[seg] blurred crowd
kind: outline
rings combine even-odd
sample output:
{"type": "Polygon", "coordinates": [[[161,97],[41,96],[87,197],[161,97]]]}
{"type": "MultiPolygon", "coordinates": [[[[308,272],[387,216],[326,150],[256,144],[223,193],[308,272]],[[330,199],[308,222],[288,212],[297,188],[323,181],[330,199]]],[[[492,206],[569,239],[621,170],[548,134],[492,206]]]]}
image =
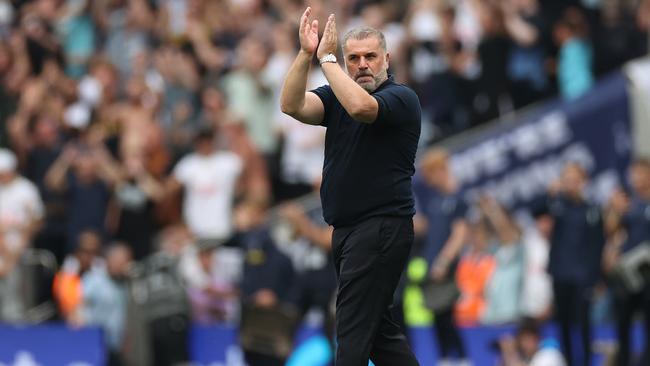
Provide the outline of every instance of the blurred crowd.
{"type": "Polygon", "coordinates": [[[615,324],[617,342],[616,351],[603,350],[607,365],[646,365],[650,360],[650,255],[650,160],[640,157],[631,163],[626,183],[612,192],[608,202],[600,205],[590,193],[590,173],[577,162],[568,162],[544,195],[517,212],[508,209],[486,193],[475,202],[466,202],[459,193],[449,166],[447,152],[433,149],[424,156],[420,169],[423,178],[416,180],[415,191],[417,200],[416,231],[420,233],[421,241],[414,254],[424,259],[428,273],[421,280],[426,305],[434,312],[436,333],[442,358],[465,360],[467,352],[456,327],[463,326],[517,324],[521,326],[517,339],[504,338],[496,344],[504,357],[504,365],[592,365],[594,360],[593,331],[596,325],[615,324]],[[631,351],[631,327],[640,316],[646,336],[641,355],[631,351]],[[538,326],[550,320],[559,326],[557,344],[545,346],[538,326]]]}
{"type": "MultiPolygon", "coordinates": [[[[329,252],[331,229],[322,220],[317,196],[322,166],[325,129],[301,125],[280,112],[278,98],[282,80],[297,51],[297,24],[306,3],[300,0],[0,0],[0,321],[17,322],[59,318],[75,326],[98,325],[104,328],[112,366],[124,363],[165,365],[186,361],[189,324],[240,323],[248,363],[270,366],[287,355],[291,346],[282,341],[311,308],[319,308],[327,333],[331,334],[331,305],[335,283],[329,252]],[[56,265],[28,274],[27,268],[49,256],[56,265]],[[56,312],[34,312],[34,304],[54,299],[56,312]],[[265,334],[249,324],[276,324],[265,334]]],[[[647,52],[650,23],[650,0],[539,1],[535,0],[415,0],[411,1],[321,0],[309,2],[317,19],[335,11],[341,32],[363,23],[384,31],[391,54],[391,73],[418,91],[423,107],[423,146],[557,94],[570,100],[584,94],[600,76],[647,52]]],[[[552,317],[553,300],[567,312],[556,314],[564,325],[578,320],[587,334],[590,322],[586,310],[594,295],[621,288],[617,301],[622,349],[619,365],[627,365],[628,328],[636,308],[650,309],[647,290],[604,281],[622,254],[648,238],[650,168],[643,160],[633,167],[635,179],[633,194],[615,193],[607,209],[561,197],[578,197],[589,175],[579,167],[566,170],[564,183],[550,189],[550,198],[533,211],[535,219],[524,226],[488,196],[466,208],[447,173],[445,154],[433,153],[423,160],[417,222],[421,240],[420,256],[426,259],[431,280],[422,284],[425,292],[450,294],[448,303],[433,300],[443,357],[466,356],[454,325],[513,323],[525,317],[542,321],[552,317]],[[573,230],[580,218],[587,218],[584,233],[573,230]],[[574,243],[556,249],[555,241],[574,243]]],[[[327,82],[314,66],[309,88],[327,82]]],[[[518,347],[503,341],[504,348],[518,347]]]]}

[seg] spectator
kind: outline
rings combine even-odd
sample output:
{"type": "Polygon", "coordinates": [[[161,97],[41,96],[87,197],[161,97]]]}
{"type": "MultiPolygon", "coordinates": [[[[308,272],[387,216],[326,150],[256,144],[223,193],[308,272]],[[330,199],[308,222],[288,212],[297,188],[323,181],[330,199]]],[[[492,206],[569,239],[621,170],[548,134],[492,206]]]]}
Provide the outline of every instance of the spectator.
{"type": "Polygon", "coordinates": [[[135,267],[131,273],[129,285],[129,307],[127,313],[127,351],[125,355],[129,364],[172,366],[189,362],[190,307],[179,267],[181,253],[188,245],[188,234],[184,227],[173,226],[164,229],[157,240],[154,253],[135,267]]]}
{"type": "Polygon", "coordinates": [[[201,130],[194,139],[194,152],[184,157],[174,168],[173,174],[168,183],[170,191],[177,191],[185,187],[185,194],[183,206],[183,217],[193,235],[197,238],[225,240],[229,238],[232,233],[232,225],[231,218],[233,201],[236,193],[235,189],[243,168],[243,162],[239,156],[229,151],[220,151],[215,148],[215,136],[213,130],[210,128],[201,130]]]}
{"type": "Polygon", "coordinates": [[[520,316],[520,304],[521,290],[524,261],[524,255],[519,228],[507,211],[492,198],[486,196],[479,199],[479,207],[491,230],[496,244],[494,251],[496,266],[486,288],[487,307],[481,319],[484,324],[503,324],[516,322],[520,316]]]}
{"type": "Polygon", "coordinates": [[[289,258],[279,251],[270,235],[267,219],[267,213],[263,205],[251,201],[240,204],[237,209],[236,216],[238,232],[236,242],[245,252],[244,275],[242,286],[242,301],[249,302],[262,306],[271,306],[285,300],[290,286],[293,280],[293,270],[289,258]]]}
{"type": "Polygon", "coordinates": [[[553,281],[553,291],[555,298],[555,317],[560,325],[562,350],[568,365],[590,365],[592,356],[591,343],[592,339],[590,313],[594,286],[599,281],[604,237],[603,223],[600,207],[589,200],[585,192],[588,182],[588,174],[582,166],[576,163],[568,163],[564,168],[560,180],[552,185],[544,204],[554,223],[551,238],[551,246],[548,269],[553,281]],[[580,331],[580,344],[583,351],[577,355],[573,353],[572,330],[577,326],[580,331]]]}
{"type": "Polygon", "coordinates": [[[502,360],[500,365],[505,366],[564,366],[566,363],[558,349],[554,340],[550,339],[543,340],[541,334],[539,327],[532,321],[523,321],[517,330],[515,338],[509,337],[503,337],[498,342],[501,353],[502,360]]]}
{"type": "Polygon", "coordinates": [[[86,72],[86,66],[96,49],[95,30],[95,26],[91,15],[88,11],[90,7],[87,1],[79,1],[73,2],[69,1],[62,5],[54,25],[61,40],[62,50],[66,63],[66,74],[72,77],[78,78],[86,72]]]}
{"type": "Polygon", "coordinates": [[[650,0],[643,0],[638,4],[638,8],[636,10],[636,22],[637,30],[640,34],[639,41],[638,39],[639,45],[640,53],[644,54],[650,51],[649,45],[650,41],[650,37],[647,35],[650,30],[650,0]]]}
{"type": "Polygon", "coordinates": [[[92,268],[82,279],[82,321],[84,325],[93,325],[101,327],[104,332],[108,353],[107,366],[120,366],[124,364],[121,357],[125,335],[127,304],[127,291],[126,282],[132,259],[130,247],[122,243],[115,243],[108,247],[105,252],[106,266],[92,268]]]}
{"type": "Polygon", "coordinates": [[[36,187],[31,182],[17,174],[17,158],[9,149],[0,148],[0,286],[2,293],[0,301],[0,319],[8,321],[19,321],[23,319],[25,310],[20,297],[19,283],[20,279],[18,268],[23,253],[31,244],[33,238],[39,228],[44,212],[44,208],[36,187]]]}
{"type": "Polygon", "coordinates": [[[549,258],[551,232],[553,223],[551,217],[547,214],[543,212],[534,212],[534,224],[523,226],[522,240],[525,254],[525,266],[520,300],[522,316],[540,321],[546,320],[551,316],[553,297],[552,281],[547,271],[549,258]]]}
{"type": "Polygon", "coordinates": [[[44,64],[48,60],[62,57],[59,43],[55,36],[47,30],[49,25],[48,21],[43,14],[38,13],[43,10],[33,6],[31,8],[27,6],[20,20],[21,30],[25,37],[26,47],[29,57],[29,63],[31,66],[32,75],[40,75],[44,68],[44,64]]]}
{"type": "MultiPolygon", "coordinates": [[[[240,204],[237,209],[236,218],[238,230],[237,242],[244,251],[245,259],[243,277],[241,287],[243,308],[252,308],[251,312],[244,311],[242,316],[251,316],[258,309],[273,309],[278,310],[287,300],[288,292],[294,279],[294,274],[290,259],[279,251],[271,237],[267,223],[267,213],[263,205],[251,201],[240,204]]],[[[255,349],[248,349],[244,346],[245,356],[247,363],[252,366],[265,366],[284,365],[286,355],[282,356],[265,352],[255,349]]],[[[255,324],[254,327],[264,327],[266,324],[255,324]]],[[[249,322],[246,318],[242,318],[242,324],[249,322]]]]}
{"type": "Polygon", "coordinates": [[[289,295],[289,301],[297,307],[299,314],[303,316],[310,310],[315,309],[319,311],[323,317],[324,332],[332,343],[334,339],[334,316],[331,306],[336,290],[336,282],[333,258],[331,254],[331,243],[333,228],[325,223],[322,217],[322,210],[319,205],[314,209],[309,210],[296,202],[290,202],[280,207],[280,214],[283,219],[290,223],[294,236],[286,249],[290,252],[293,260],[293,266],[296,270],[295,279],[289,295]]]}
{"type": "Polygon", "coordinates": [[[264,75],[261,73],[269,57],[269,51],[263,41],[250,36],[241,41],[237,49],[238,68],[226,75],[223,80],[223,86],[228,103],[233,112],[243,119],[247,132],[256,148],[266,159],[268,163],[277,149],[277,138],[273,133],[272,115],[274,111],[273,98],[268,81],[263,79],[264,75]]]}
{"type": "Polygon", "coordinates": [[[79,234],[85,230],[95,230],[103,239],[105,236],[106,213],[112,189],[119,180],[122,173],[108,153],[103,147],[91,147],[81,144],[77,145],[68,144],[49,170],[45,178],[48,188],[54,191],[68,193],[69,200],[66,235],[68,244],[66,252],[71,252],[79,234]]]}
{"type": "MultiPolygon", "coordinates": [[[[437,140],[467,128],[471,125],[470,114],[471,96],[472,92],[468,78],[475,76],[475,67],[467,51],[462,48],[462,44],[453,29],[455,18],[454,8],[450,6],[430,9],[434,2],[416,2],[411,5],[413,13],[410,18],[410,34],[406,57],[409,59],[410,80],[423,103],[423,111],[430,116],[433,125],[430,138],[437,140]]],[[[426,135],[426,123],[423,127],[426,135]]]]}
{"type": "Polygon", "coordinates": [[[37,189],[34,184],[17,173],[17,158],[10,150],[2,148],[0,152],[0,203],[0,230],[3,246],[7,250],[7,254],[12,253],[19,256],[30,244],[34,236],[39,229],[44,213],[44,208],[37,189]]]}
{"type": "Polygon", "coordinates": [[[131,248],[132,254],[136,260],[140,260],[151,254],[153,237],[157,228],[155,220],[155,204],[164,198],[164,186],[146,170],[139,159],[127,158],[124,167],[124,177],[117,183],[114,196],[109,211],[110,218],[113,224],[112,233],[115,239],[123,241],[131,248]]]}
{"type": "Polygon", "coordinates": [[[111,63],[116,66],[122,76],[129,75],[133,60],[141,53],[146,51],[149,46],[149,32],[152,26],[153,15],[145,1],[141,0],[135,0],[126,2],[110,2],[102,1],[93,3],[94,18],[106,37],[104,41],[104,49],[111,63]]]}
{"type": "Polygon", "coordinates": [[[650,161],[646,159],[637,159],[631,164],[630,174],[633,197],[629,198],[621,192],[617,192],[613,195],[610,206],[608,218],[608,226],[611,230],[622,229],[625,234],[625,240],[616,245],[615,251],[609,265],[606,265],[610,273],[610,283],[614,296],[617,331],[619,346],[617,361],[618,365],[632,365],[630,354],[630,333],[635,313],[640,310],[643,312],[646,341],[639,365],[650,362],[650,299],[650,282],[646,279],[641,289],[630,291],[616,271],[621,264],[620,260],[634,251],[650,244],[650,161]]]}
{"type": "Polygon", "coordinates": [[[198,262],[200,272],[192,271],[186,266],[184,273],[192,277],[187,277],[189,298],[192,306],[193,321],[199,324],[236,323],[236,318],[239,314],[238,299],[239,293],[234,283],[220,273],[216,259],[218,247],[221,243],[211,240],[204,240],[197,242],[197,251],[189,255],[195,256],[194,261],[198,262]]]}
{"type": "Polygon", "coordinates": [[[491,120],[508,112],[512,104],[508,90],[508,84],[507,65],[510,54],[511,42],[507,34],[502,9],[497,6],[485,4],[480,17],[483,32],[483,36],[477,47],[477,56],[481,71],[476,81],[477,94],[474,98],[474,109],[476,114],[477,122],[483,122],[491,120]]]}
{"type": "Polygon", "coordinates": [[[456,274],[456,279],[460,292],[460,296],[455,307],[455,317],[459,324],[463,326],[476,326],[480,323],[487,306],[485,290],[496,266],[496,260],[490,251],[489,242],[489,235],[485,219],[481,218],[477,222],[472,223],[469,236],[469,246],[460,258],[456,274]]]}
{"type": "MultiPolygon", "coordinates": [[[[21,140],[27,143],[23,148],[27,151],[27,155],[24,169],[26,177],[36,184],[43,199],[45,208],[45,215],[44,226],[35,239],[34,246],[38,248],[46,249],[54,254],[58,263],[62,263],[65,254],[66,246],[65,225],[67,200],[64,195],[51,190],[47,186],[45,177],[50,168],[61,153],[63,143],[62,139],[63,135],[58,120],[42,115],[31,119],[28,134],[21,140]]],[[[14,146],[19,146],[18,141],[14,140],[14,146]]]]}
{"type": "Polygon", "coordinates": [[[238,194],[244,194],[249,198],[256,201],[270,202],[271,190],[267,165],[263,157],[254,145],[246,130],[245,124],[227,107],[224,94],[218,87],[208,83],[202,90],[201,95],[202,107],[200,119],[203,124],[214,128],[217,136],[217,147],[235,153],[243,161],[242,182],[238,190],[238,194]]]}
{"type": "Polygon", "coordinates": [[[566,99],[571,99],[579,97],[591,88],[594,82],[592,68],[593,58],[591,46],[588,40],[588,31],[587,24],[582,13],[576,8],[570,8],[565,11],[563,17],[554,25],[554,37],[559,49],[557,68],[558,85],[561,96],[566,99]]]}
{"type": "Polygon", "coordinates": [[[92,269],[103,266],[103,262],[98,256],[101,249],[102,243],[100,236],[96,232],[87,230],[81,232],[77,238],[77,245],[73,254],[67,256],[61,268],[54,278],[53,287],[53,293],[54,297],[57,302],[60,313],[65,321],[74,326],[79,326],[84,324],[83,311],[83,282],[84,278],[92,269]]]}
{"type": "MultiPolygon", "coordinates": [[[[417,215],[414,224],[419,235],[425,235],[425,242],[421,253],[429,265],[429,278],[438,283],[453,281],[459,254],[463,246],[467,242],[468,226],[466,218],[467,206],[457,191],[457,186],[449,170],[447,151],[441,150],[431,150],[423,159],[421,166],[423,181],[415,181],[413,187],[417,204],[417,215]]],[[[435,312],[435,329],[442,362],[450,362],[449,358],[456,357],[463,360],[467,357],[462,340],[454,322],[453,313],[453,304],[449,304],[448,309],[435,312]]]]}
{"type": "Polygon", "coordinates": [[[283,146],[280,170],[281,186],[276,197],[277,201],[296,198],[311,192],[313,187],[321,178],[324,155],[325,129],[306,125],[291,119],[283,119],[278,123],[279,130],[283,138],[283,146]]]}
{"type": "Polygon", "coordinates": [[[8,146],[8,138],[7,123],[11,116],[19,110],[21,96],[24,92],[23,88],[25,81],[29,75],[31,66],[27,54],[24,37],[18,32],[13,32],[6,38],[0,36],[0,79],[0,147],[4,147],[8,146]]]}
{"type": "Polygon", "coordinates": [[[641,56],[643,53],[639,46],[641,36],[641,32],[636,28],[632,17],[633,15],[628,13],[622,4],[617,1],[607,1],[602,4],[600,14],[600,18],[593,37],[594,55],[594,73],[600,76],[608,73],[616,69],[630,59],[641,56]]]}
{"type": "Polygon", "coordinates": [[[515,108],[518,109],[533,102],[537,101],[544,97],[548,87],[545,65],[547,55],[548,21],[543,13],[538,0],[513,0],[501,2],[504,15],[506,29],[509,35],[514,42],[508,65],[508,74],[511,81],[511,93],[515,108]]]}

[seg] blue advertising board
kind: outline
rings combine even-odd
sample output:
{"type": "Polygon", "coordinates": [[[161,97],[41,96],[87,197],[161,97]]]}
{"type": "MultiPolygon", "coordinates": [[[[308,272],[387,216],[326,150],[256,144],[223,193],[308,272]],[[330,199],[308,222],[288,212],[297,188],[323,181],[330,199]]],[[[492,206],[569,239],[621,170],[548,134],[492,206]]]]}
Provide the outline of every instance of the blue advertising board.
{"type": "MultiPolygon", "coordinates": [[[[103,366],[105,354],[101,331],[95,328],[72,329],[63,325],[54,324],[23,327],[0,326],[0,366],[103,366]]],[[[192,366],[246,366],[242,352],[237,343],[237,330],[233,326],[193,326],[190,342],[192,366]]],[[[302,328],[297,336],[295,349],[286,366],[326,366],[331,360],[332,354],[327,341],[317,328],[302,328]]],[[[476,365],[494,365],[499,356],[491,344],[503,334],[512,333],[513,327],[505,327],[474,327],[461,329],[461,335],[464,339],[470,359],[476,365]]],[[[429,327],[416,327],[409,330],[409,338],[416,356],[422,365],[436,365],[438,352],[433,330],[429,327]]],[[[603,349],[611,348],[615,341],[615,334],[612,327],[601,326],[594,328],[595,359],[593,365],[603,365],[603,356],[598,349],[599,344],[603,349]]],[[[632,338],[634,349],[637,353],[643,348],[644,336],[640,324],[635,327],[632,338]]],[[[557,339],[558,331],[554,326],[547,326],[544,330],[545,335],[557,339]]]]}
{"type": "Polygon", "coordinates": [[[105,351],[101,329],[96,328],[86,328],[74,329],[58,324],[30,326],[16,326],[0,325],[0,366],[104,366],[105,351]]]}
{"type": "Polygon", "coordinates": [[[563,165],[569,161],[575,161],[587,168],[592,178],[590,193],[598,201],[605,200],[613,186],[624,182],[626,168],[629,162],[632,149],[627,82],[622,73],[617,72],[600,81],[594,89],[579,99],[568,102],[558,100],[546,103],[511,121],[505,121],[469,137],[465,136],[459,143],[451,145],[451,168],[460,187],[468,201],[473,201],[479,194],[488,193],[507,206],[522,206],[546,190],[550,183],[557,178],[563,165]]]}

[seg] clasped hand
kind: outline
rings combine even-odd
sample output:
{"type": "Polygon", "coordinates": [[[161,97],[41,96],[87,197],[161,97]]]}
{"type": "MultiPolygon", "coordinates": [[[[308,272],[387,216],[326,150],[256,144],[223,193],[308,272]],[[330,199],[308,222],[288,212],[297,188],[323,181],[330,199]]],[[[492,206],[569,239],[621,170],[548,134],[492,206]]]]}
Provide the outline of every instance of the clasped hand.
{"type": "Polygon", "coordinates": [[[324,30],[323,35],[319,42],[318,34],[319,30],[318,24],[318,20],[314,19],[311,22],[309,18],[312,11],[309,6],[302,15],[300,23],[299,38],[302,51],[308,54],[313,55],[315,51],[318,58],[319,59],[330,53],[336,54],[337,42],[338,35],[337,34],[334,14],[330,14],[324,30]]]}

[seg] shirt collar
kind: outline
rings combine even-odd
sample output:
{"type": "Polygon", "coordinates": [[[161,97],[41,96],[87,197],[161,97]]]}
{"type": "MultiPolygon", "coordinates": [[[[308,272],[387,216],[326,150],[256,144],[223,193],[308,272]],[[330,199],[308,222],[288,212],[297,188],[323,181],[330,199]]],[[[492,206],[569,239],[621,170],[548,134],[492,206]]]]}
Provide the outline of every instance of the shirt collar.
{"type": "Polygon", "coordinates": [[[371,94],[373,94],[377,92],[387,86],[391,84],[394,84],[394,78],[392,74],[388,74],[388,78],[374,90],[371,94]]]}

